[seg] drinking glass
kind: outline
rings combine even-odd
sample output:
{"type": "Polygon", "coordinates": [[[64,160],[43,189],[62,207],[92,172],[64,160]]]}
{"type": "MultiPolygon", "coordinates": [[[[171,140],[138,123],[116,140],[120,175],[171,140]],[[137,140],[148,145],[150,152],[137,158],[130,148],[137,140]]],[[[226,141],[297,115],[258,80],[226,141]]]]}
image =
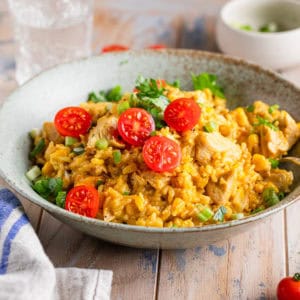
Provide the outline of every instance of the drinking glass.
{"type": "Polygon", "coordinates": [[[10,10],[14,23],[16,50],[15,56],[16,60],[16,80],[20,85],[44,69],[48,68],[59,63],[69,61],[77,58],[89,56],[91,52],[92,29],[93,13],[93,0],[8,0],[10,10]]]}

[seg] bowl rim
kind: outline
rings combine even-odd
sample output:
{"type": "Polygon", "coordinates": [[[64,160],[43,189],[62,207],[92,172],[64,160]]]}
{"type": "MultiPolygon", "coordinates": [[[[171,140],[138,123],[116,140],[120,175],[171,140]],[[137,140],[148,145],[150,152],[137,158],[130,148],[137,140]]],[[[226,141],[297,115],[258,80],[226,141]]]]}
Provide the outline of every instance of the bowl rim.
{"type": "MultiPolygon", "coordinates": [[[[230,228],[254,222],[263,219],[280,211],[300,199],[300,186],[298,186],[286,197],[276,205],[268,208],[256,214],[245,217],[241,219],[229,221],[217,224],[213,224],[195,227],[174,227],[170,228],[164,227],[161,228],[155,227],[132,225],[117,223],[103,221],[103,220],[86,217],[70,212],[48,201],[37,194],[33,197],[24,190],[20,188],[15,184],[13,179],[8,176],[0,165],[0,175],[3,179],[11,188],[31,202],[43,208],[50,213],[82,223],[124,231],[132,232],[163,233],[189,233],[198,232],[217,231],[226,228],[230,228]]],[[[105,59],[105,57],[127,58],[128,54],[138,56],[142,56],[149,53],[155,56],[164,56],[168,55],[179,56],[191,56],[198,58],[215,59],[227,63],[235,65],[242,65],[255,71],[259,71],[264,73],[268,76],[281,81],[287,88],[291,89],[300,94],[300,88],[293,83],[289,81],[279,74],[267,68],[262,67],[257,64],[246,61],[232,56],[204,51],[188,49],[169,49],[171,48],[157,51],[147,49],[139,50],[133,50],[122,52],[107,53],[80,59],[57,65],[46,70],[37,75],[22,85],[17,88],[5,98],[0,109],[0,116],[5,108],[6,104],[14,98],[24,86],[28,86],[33,81],[39,80],[40,77],[47,76],[47,72],[58,72],[62,68],[68,67],[73,68],[71,66],[99,59],[105,59]]]]}
{"type": "MultiPolygon", "coordinates": [[[[249,31],[240,29],[234,26],[229,24],[225,19],[225,18],[224,14],[228,12],[226,11],[232,8],[230,7],[240,4],[240,5],[244,4],[241,2],[248,2],[252,3],[255,1],[251,0],[234,0],[226,3],[222,8],[219,14],[218,20],[228,29],[229,29],[239,34],[244,35],[251,37],[262,38],[260,39],[281,38],[287,36],[287,35],[300,33],[300,27],[294,28],[289,30],[274,32],[268,32],[268,33],[257,31],[249,31]]],[[[299,2],[295,0],[264,0],[264,2],[274,3],[274,4],[279,2],[286,3],[290,3],[300,7],[300,2],[299,2]]],[[[257,5],[261,4],[261,0],[257,0],[257,5]]]]}

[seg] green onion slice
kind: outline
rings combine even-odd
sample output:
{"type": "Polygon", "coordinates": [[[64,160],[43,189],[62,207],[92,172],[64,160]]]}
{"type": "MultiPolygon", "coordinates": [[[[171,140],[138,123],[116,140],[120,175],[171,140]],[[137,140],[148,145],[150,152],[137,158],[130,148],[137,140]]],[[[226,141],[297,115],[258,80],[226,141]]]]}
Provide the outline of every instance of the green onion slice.
{"type": "Polygon", "coordinates": [[[119,164],[121,162],[122,156],[120,150],[117,150],[113,151],[113,160],[115,164],[119,164]]]}
{"type": "Polygon", "coordinates": [[[124,102],[120,102],[117,107],[117,110],[119,115],[123,113],[125,111],[130,108],[130,105],[128,101],[122,101],[124,102]]]}
{"type": "Polygon", "coordinates": [[[272,206],[278,203],[279,203],[280,200],[274,189],[271,187],[264,189],[264,190],[262,194],[263,199],[268,207],[272,206]]]}
{"type": "Polygon", "coordinates": [[[38,178],[41,174],[41,171],[39,167],[35,165],[36,166],[31,167],[26,173],[27,174],[25,174],[27,178],[31,181],[33,181],[38,178]]]}
{"type": "Polygon", "coordinates": [[[56,199],[55,197],[55,201],[56,205],[62,208],[66,207],[65,206],[65,203],[67,192],[63,191],[59,191],[57,194],[56,199]]]}
{"type": "Polygon", "coordinates": [[[76,138],[68,136],[66,136],[65,139],[65,146],[71,146],[80,141],[76,138]]]}
{"type": "Polygon", "coordinates": [[[215,122],[211,121],[209,122],[204,126],[204,130],[209,133],[211,133],[217,130],[218,126],[215,122]]]}
{"type": "Polygon", "coordinates": [[[73,153],[75,153],[77,155],[83,154],[85,151],[84,147],[82,146],[78,147],[73,148],[73,153]]]}
{"type": "Polygon", "coordinates": [[[39,140],[39,141],[32,151],[30,152],[29,157],[31,159],[35,158],[36,156],[37,155],[42,152],[45,147],[45,141],[43,138],[39,140]]]}
{"type": "Polygon", "coordinates": [[[212,218],[214,214],[212,210],[208,207],[205,207],[201,205],[196,206],[198,207],[199,211],[197,215],[200,220],[200,221],[205,222],[212,218]]]}
{"type": "Polygon", "coordinates": [[[109,144],[108,141],[104,138],[100,138],[100,139],[96,141],[95,146],[97,149],[102,150],[108,149],[107,148],[109,144]]]}

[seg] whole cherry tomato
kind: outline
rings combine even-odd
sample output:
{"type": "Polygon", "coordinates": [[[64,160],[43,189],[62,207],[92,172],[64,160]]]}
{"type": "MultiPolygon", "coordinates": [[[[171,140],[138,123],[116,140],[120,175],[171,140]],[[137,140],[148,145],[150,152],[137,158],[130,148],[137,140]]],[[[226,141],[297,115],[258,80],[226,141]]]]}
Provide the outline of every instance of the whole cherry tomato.
{"type": "Polygon", "coordinates": [[[113,52],[122,51],[126,51],[130,49],[126,46],[118,44],[112,44],[110,45],[104,46],[102,49],[102,53],[113,52]]]}
{"type": "Polygon", "coordinates": [[[170,103],[166,108],[164,114],[164,119],[168,126],[174,129],[179,132],[183,132],[192,129],[198,122],[201,114],[201,110],[199,106],[193,99],[187,98],[179,98],[170,103]]]}
{"type": "Polygon", "coordinates": [[[78,107],[74,107],[66,107],[57,112],[56,116],[55,114],[54,124],[58,132],[63,136],[79,137],[81,135],[87,133],[92,123],[92,117],[87,111],[82,108],[78,107]]]}
{"type": "Polygon", "coordinates": [[[79,185],[81,186],[76,186],[69,191],[67,195],[65,205],[65,209],[74,213],[93,218],[95,218],[99,210],[102,205],[97,189],[92,186],[79,185]]]}
{"type": "Polygon", "coordinates": [[[166,45],[162,44],[155,44],[148,46],[147,49],[158,50],[166,49],[167,48],[166,45]]]}
{"type": "Polygon", "coordinates": [[[278,300],[300,300],[300,273],[296,273],[293,277],[287,277],[282,279],[279,283],[277,289],[277,294],[278,300]]]}

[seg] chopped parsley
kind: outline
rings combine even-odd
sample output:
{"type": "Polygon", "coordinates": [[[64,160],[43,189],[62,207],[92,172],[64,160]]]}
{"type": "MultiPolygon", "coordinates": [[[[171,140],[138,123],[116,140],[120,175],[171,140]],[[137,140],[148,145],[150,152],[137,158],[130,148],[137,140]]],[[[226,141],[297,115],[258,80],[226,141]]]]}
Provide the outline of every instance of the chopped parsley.
{"type": "Polygon", "coordinates": [[[271,33],[274,32],[278,32],[279,30],[278,28],[278,24],[274,22],[270,22],[265,24],[261,26],[260,25],[259,32],[271,33]]]}
{"type": "Polygon", "coordinates": [[[120,85],[118,85],[113,88],[108,90],[109,91],[99,91],[98,93],[94,92],[89,93],[87,101],[90,101],[95,103],[102,102],[115,102],[119,101],[122,97],[122,89],[120,85]]]}
{"type": "Polygon", "coordinates": [[[249,31],[253,31],[253,29],[251,25],[245,24],[244,25],[240,25],[238,28],[242,30],[249,31]]]}
{"type": "Polygon", "coordinates": [[[223,89],[217,84],[216,79],[217,81],[217,76],[213,74],[205,73],[203,73],[198,75],[192,74],[192,79],[195,91],[196,90],[203,90],[207,88],[210,89],[213,94],[214,95],[221,98],[225,98],[223,91],[223,89]]]}

